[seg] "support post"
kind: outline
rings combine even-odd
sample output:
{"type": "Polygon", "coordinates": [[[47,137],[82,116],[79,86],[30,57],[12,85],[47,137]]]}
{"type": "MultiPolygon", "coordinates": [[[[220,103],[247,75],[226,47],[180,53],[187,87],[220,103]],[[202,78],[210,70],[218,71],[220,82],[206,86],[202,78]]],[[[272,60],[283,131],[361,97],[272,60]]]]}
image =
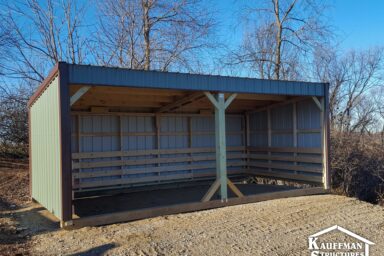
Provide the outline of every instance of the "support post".
{"type": "MultiPolygon", "coordinates": [[[[203,199],[205,201],[209,201],[218,188],[220,186],[220,194],[222,202],[227,202],[228,198],[227,186],[228,184],[227,172],[226,153],[226,142],[225,119],[225,110],[235,98],[237,94],[233,94],[228,97],[226,102],[224,93],[218,93],[215,98],[209,91],[204,93],[211,102],[215,108],[215,131],[216,153],[216,180],[208,191],[206,195],[203,199]]],[[[240,195],[239,190],[231,182],[230,187],[231,189],[236,195],[240,195]]]]}
{"type": "Polygon", "coordinates": [[[220,192],[222,201],[227,201],[228,197],[227,192],[227,176],[226,153],[226,143],[225,120],[225,101],[223,92],[222,93],[217,94],[217,102],[218,108],[215,108],[215,122],[216,144],[216,157],[217,171],[219,175],[220,183],[220,192]]]}
{"type": "Polygon", "coordinates": [[[328,158],[329,156],[329,143],[330,137],[329,114],[329,84],[325,84],[324,89],[324,96],[321,103],[322,107],[321,116],[321,126],[322,138],[321,136],[322,141],[321,146],[322,144],[322,152],[323,172],[323,185],[326,190],[330,189],[330,170],[328,158]]]}

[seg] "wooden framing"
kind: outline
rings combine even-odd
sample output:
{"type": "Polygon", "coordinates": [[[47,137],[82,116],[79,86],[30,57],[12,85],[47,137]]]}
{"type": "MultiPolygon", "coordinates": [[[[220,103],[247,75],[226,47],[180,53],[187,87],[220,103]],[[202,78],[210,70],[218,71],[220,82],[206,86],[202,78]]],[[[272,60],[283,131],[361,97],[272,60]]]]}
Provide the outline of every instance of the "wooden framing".
{"type": "Polygon", "coordinates": [[[173,214],[190,212],[217,208],[242,204],[253,203],[257,202],[282,198],[303,196],[321,194],[327,193],[327,191],[320,187],[314,187],[316,188],[296,189],[279,192],[274,192],[242,197],[230,198],[225,202],[218,200],[205,201],[201,202],[180,204],[164,207],[159,207],[142,210],[137,210],[98,215],[89,217],[74,219],[72,228],[79,228],[89,226],[96,226],[129,221],[173,214]]]}
{"type": "Polygon", "coordinates": [[[62,226],[71,225],[72,219],[75,226],[87,225],[96,221],[100,224],[179,212],[199,210],[289,196],[322,193],[330,187],[329,164],[328,158],[329,150],[329,84],[319,84],[324,91],[319,92],[316,84],[275,81],[268,82],[250,79],[232,79],[221,77],[205,77],[206,83],[199,75],[173,74],[168,77],[162,73],[130,71],[129,76],[113,75],[124,71],[117,69],[111,70],[110,76],[99,76],[97,82],[89,71],[96,67],[83,67],[76,69],[76,65],[58,63],[31,98],[28,104],[30,109],[47,87],[52,78],[58,76],[60,115],[59,133],[60,137],[60,183],[61,222],[62,226]],[[121,188],[133,185],[141,186],[197,179],[212,179],[212,185],[200,202],[131,212],[125,212],[81,219],[73,219],[72,208],[75,192],[108,188],[121,188]],[[283,179],[316,184],[323,183],[323,188],[309,189],[279,192],[254,196],[246,196],[228,179],[228,175],[239,175],[239,174],[283,179]],[[78,126],[82,115],[117,116],[119,121],[119,130],[93,132],[77,130],[71,132],[71,114],[78,117],[78,126]],[[299,100],[312,100],[320,110],[320,129],[299,129],[297,109],[299,100]],[[267,147],[252,147],[251,137],[259,130],[250,130],[250,114],[266,110],[267,118],[267,147]],[[95,152],[81,152],[80,137],[92,141],[105,136],[118,137],[117,151],[95,152]],[[293,108],[293,127],[272,130],[271,108],[292,104],[293,108]],[[122,130],[122,117],[127,116],[137,116],[154,117],[156,129],[122,130]],[[160,129],[160,119],[164,116],[181,116],[188,117],[188,130],[174,131],[160,129]],[[124,136],[151,136],[150,150],[125,150],[129,145],[124,145],[124,136]],[[211,116],[214,108],[215,131],[208,130],[194,131],[191,127],[191,118],[196,117],[211,116]],[[321,133],[321,148],[300,148],[301,133],[321,133]],[[226,131],[226,112],[243,116],[244,127],[239,131],[226,131]],[[162,136],[183,136],[183,148],[162,149],[162,136]],[[195,136],[211,136],[215,135],[215,148],[193,148],[195,136]],[[288,134],[293,136],[293,147],[272,147],[281,135],[288,134]],[[226,136],[241,137],[242,147],[227,147],[226,136]],[[190,82],[187,86],[183,85],[177,86],[175,77],[181,77],[190,82]],[[78,152],[72,153],[71,140],[78,139],[78,152]],[[232,190],[237,198],[228,198],[228,188],[232,190]],[[210,200],[219,189],[220,200],[210,200]],[[228,82],[220,85],[216,80],[228,82]],[[112,176],[120,177],[120,179],[108,179],[112,176]],[[244,84],[257,86],[249,87],[244,84]],[[191,80],[192,75],[196,81],[191,80]]]}
{"type": "MultiPolygon", "coordinates": [[[[225,110],[231,103],[235,98],[237,94],[231,94],[225,101],[225,97],[223,93],[217,93],[216,99],[210,92],[205,92],[205,94],[215,108],[215,133],[216,155],[216,180],[209,189],[206,195],[202,200],[208,200],[211,198],[218,188],[217,184],[219,179],[220,183],[220,195],[223,202],[228,200],[228,194],[227,190],[228,184],[227,172],[227,168],[226,143],[225,114],[225,110]]],[[[233,192],[237,195],[241,195],[241,192],[231,183],[230,187],[233,192]]]]}
{"type": "Polygon", "coordinates": [[[164,106],[157,110],[157,113],[162,113],[176,110],[177,109],[188,104],[201,98],[204,97],[204,94],[200,92],[196,92],[192,94],[182,98],[165,106],[164,106]]]}
{"type": "Polygon", "coordinates": [[[77,90],[75,94],[70,97],[70,104],[71,106],[75,104],[84,94],[88,92],[91,88],[90,86],[85,86],[81,87],[78,91],[77,90]]]}

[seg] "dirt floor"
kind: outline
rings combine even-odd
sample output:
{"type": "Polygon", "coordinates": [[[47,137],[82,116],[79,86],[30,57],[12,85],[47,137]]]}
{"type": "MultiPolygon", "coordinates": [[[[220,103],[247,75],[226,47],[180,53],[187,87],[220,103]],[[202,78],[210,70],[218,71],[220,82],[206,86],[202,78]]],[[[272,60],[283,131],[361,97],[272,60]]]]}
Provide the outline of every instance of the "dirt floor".
{"type": "Polygon", "coordinates": [[[337,224],[354,232],[374,242],[370,255],[384,255],[384,208],[342,196],[330,195],[322,195],[273,200],[263,202],[184,214],[180,214],[100,227],[91,227],[74,230],[58,230],[58,223],[53,220],[47,212],[36,204],[27,202],[28,188],[26,170],[0,168],[0,255],[107,255],[309,255],[308,246],[308,236],[326,228],[337,224]]]}
{"type": "Polygon", "coordinates": [[[18,212],[23,208],[27,207],[29,198],[28,181],[28,173],[26,170],[27,166],[25,162],[0,159],[0,255],[23,255],[28,254],[29,251],[27,242],[31,235],[19,224],[20,220],[18,212]]]}

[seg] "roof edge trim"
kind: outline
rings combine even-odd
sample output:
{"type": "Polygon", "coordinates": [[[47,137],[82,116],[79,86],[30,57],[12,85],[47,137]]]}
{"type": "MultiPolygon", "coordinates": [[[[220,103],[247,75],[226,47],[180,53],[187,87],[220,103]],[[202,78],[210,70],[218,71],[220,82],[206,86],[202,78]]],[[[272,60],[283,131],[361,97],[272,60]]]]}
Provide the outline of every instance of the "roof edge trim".
{"type": "Polygon", "coordinates": [[[63,62],[59,62],[55,64],[55,65],[51,70],[49,74],[43,81],[36,90],[30,98],[27,105],[29,109],[32,106],[40,96],[50,84],[50,83],[53,79],[58,74],[59,70],[59,66],[62,65],[63,62]]]}

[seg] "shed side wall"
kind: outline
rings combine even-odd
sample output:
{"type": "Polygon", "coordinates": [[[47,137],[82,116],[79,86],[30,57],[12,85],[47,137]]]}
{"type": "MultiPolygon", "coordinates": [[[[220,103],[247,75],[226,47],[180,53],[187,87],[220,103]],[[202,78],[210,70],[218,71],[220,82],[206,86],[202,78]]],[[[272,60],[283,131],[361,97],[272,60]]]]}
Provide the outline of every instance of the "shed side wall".
{"type": "Polygon", "coordinates": [[[59,78],[56,76],[34,104],[30,107],[30,119],[31,147],[32,169],[32,197],[60,219],[62,219],[61,198],[61,191],[60,158],[61,154],[60,133],[59,78]]]}

